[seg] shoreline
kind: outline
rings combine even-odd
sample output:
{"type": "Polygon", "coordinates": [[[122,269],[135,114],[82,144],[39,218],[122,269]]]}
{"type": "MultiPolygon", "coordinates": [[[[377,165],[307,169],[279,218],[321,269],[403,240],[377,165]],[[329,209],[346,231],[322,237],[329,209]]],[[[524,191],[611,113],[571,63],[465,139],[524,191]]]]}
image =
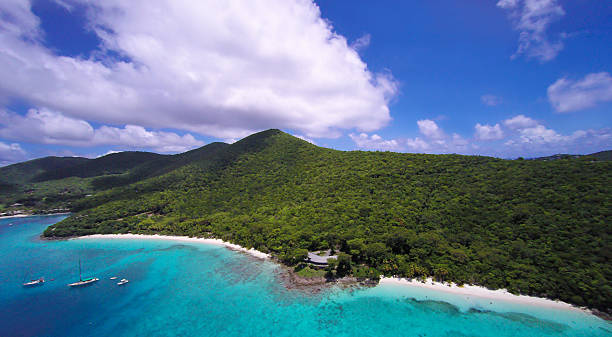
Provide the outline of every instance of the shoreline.
{"type": "Polygon", "coordinates": [[[415,279],[410,279],[394,277],[387,277],[381,276],[379,284],[397,285],[402,286],[416,288],[421,288],[463,296],[491,300],[495,300],[554,309],[560,309],[577,311],[581,311],[588,314],[595,315],[593,311],[587,308],[579,307],[562,301],[539,297],[524,295],[516,295],[509,292],[505,289],[492,290],[481,286],[469,285],[458,286],[457,284],[453,283],[436,282],[429,278],[423,281],[415,279]]]}
{"type": "Polygon", "coordinates": [[[68,240],[89,239],[112,239],[135,240],[158,240],[184,242],[197,243],[222,246],[232,250],[239,251],[261,259],[267,260],[272,259],[270,255],[254,249],[255,248],[248,249],[239,245],[218,239],[212,238],[195,238],[184,236],[177,236],[153,234],[94,234],[92,235],[82,236],[71,238],[68,240]]]}
{"type": "MultiPolygon", "coordinates": [[[[382,276],[376,285],[394,285],[411,288],[427,289],[467,297],[463,299],[468,301],[470,297],[545,308],[563,310],[577,311],[596,316],[607,321],[611,320],[608,316],[597,311],[584,307],[580,307],[558,300],[525,295],[515,295],[504,289],[491,290],[482,286],[468,285],[459,286],[454,283],[435,282],[430,277],[423,281],[403,278],[382,276]]],[[[159,240],[217,245],[236,251],[242,252],[260,259],[273,261],[282,266],[285,266],[274,259],[268,254],[258,251],[253,248],[249,249],[220,239],[210,238],[195,238],[184,236],[179,236],[152,234],[94,234],[90,235],[68,238],[69,240],[90,239],[112,239],[135,240],[159,240]]],[[[289,275],[289,280],[295,288],[319,288],[338,283],[339,282],[316,282],[312,284],[301,284],[292,279],[289,275]]],[[[358,284],[361,282],[345,280],[339,283],[358,284]]],[[[285,271],[291,275],[292,271],[285,271]]]]}
{"type": "Polygon", "coordinates": [[[62,212],[58,213],[54,213],[36,214],[22,214],[6,216],[0,216],[0,219],[21,218],[24,217],[45,216],[62,215],[67,215],[72,213],[70,212],[62,212]]]}
{"type": "Polygon", "coordinates": [[[2,216],[0,216],[0,219],[5,219],[16,218],[27,217],[36,216],[33,214],[17,214],[19,215],[2,216]]]}

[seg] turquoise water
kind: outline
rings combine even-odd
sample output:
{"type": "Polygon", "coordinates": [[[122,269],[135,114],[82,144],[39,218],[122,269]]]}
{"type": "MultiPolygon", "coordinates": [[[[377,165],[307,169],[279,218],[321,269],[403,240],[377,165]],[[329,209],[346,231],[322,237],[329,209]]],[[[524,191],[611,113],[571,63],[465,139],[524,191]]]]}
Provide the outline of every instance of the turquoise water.
{"type": "Polygon", "coordinates": [[[556,310],[498,302],[470,300],[452,294],[391,285],[359,290],[345,290],[333,289],[319,295],[307,295],[294,290],[286,290],[277,279],[275,264],[217,246],[164,241],[92,239],[48,242],[39,240],[38,236],[49,225],[64,218],[60,216],[0,219],[0,336],[275,336],[595,336],[612,336],[612,325],[594,316],[571,310],[556,310]],[[83,262],[83,276],[97,276],[101,281],[87,287],[72,289],[65,285],[78,279],[78,258],[83,262]],[[48,280],[44,285],[36,288],[21,288],[22,282],[41,276],[48,280]],[[130,279],[129,284],[119,288],[110,276],[130,279]]]}

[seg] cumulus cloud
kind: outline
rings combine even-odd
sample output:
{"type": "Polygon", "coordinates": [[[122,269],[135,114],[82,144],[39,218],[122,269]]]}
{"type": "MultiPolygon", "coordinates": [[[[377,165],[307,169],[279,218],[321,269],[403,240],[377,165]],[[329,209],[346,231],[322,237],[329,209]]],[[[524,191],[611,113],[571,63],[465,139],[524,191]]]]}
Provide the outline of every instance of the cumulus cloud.
{"type": "Polygon", "coordinates": [[[364,34],[364,35],[355,40],[351,45],[351,46],[354,50],[359,51],[365,49],[370,45],[371,39],[371,35],[369,34],[364,34]]]}
{"type": "Polygon", "coordinates": [[[581,130],[577,130],[569,134],[562,134],[553,129],[549,128],[533,119],[522,115],[518,115],[503,122],[508,132],[508,137],[502,145],[502,153],[507,154],[513,154],[516,156],[531,156],[548,155],[560,153],[588,153],[598,151],[612,147],[612,131],[608,128],[581,130]]]}
{"type": "Polygon", "coordinates": [[[191,134],[179,135],[173,132],[155,131],[147,131],[143,126],[127,125],[122,128],[103,125],[96,130],[86,121],[64,116],[60,113],[45,109],[30,109],[25,116],[0,110],[0,133],[2,138],[41,144],[54,144],[76,146],[89,146],[114,145],[131,148],[148,148],[161,152],[182,152],[205,144],[194,138],[191,134]]]}
{"type": "Polygon", "coordinates": [[[402,149],[401,143],[397,140],[386,140],[376,134],[370,136],[365,133],[361,133],[357,135],[350,133],[349,136],[359,148],[374,150],[391,151],[398,151],[402,149]]]}
{"type": "Polygon", "coordinates": [[[426,119],[422,120],[416,121],[420,132],[428,138],[435,139],[439,140],[444,138],[446,136],[442,130],[433,120],[426,119]]]}
{"type": "Polygon", "coordinates": [[[502,98],[498,96],[488,94],[486,95],[481,96],[481,100],[482,104],[489,106],[496,106],[502,103],[502,98]]]}
{"type": "Polygon", "coordinates": [[[296,134],[295,134],[292,136],[299,138],[312,144],[316,145],[316,142],[313,140],[309,138],[302,135],[296,134]]]}
{"type": "Polygon", "coordinates": [[[538,122],[532,119],[521,114],[516,116],[509,119],[503,120],[503,124],[510,129],[513,130],[523,129],[533,127],[538,125],[538,122]]]}
{"type": "Polygon", "coordinates": [[[330,24],[322,18],[318,7],[309,0],[162,0],[106,1],[64,0],[67,5],[79,4],[87,9],[88,25],[100,40],[100,47],[89,58],[58,56],[40,41],[43,32],[27,1],[6,0],[2,2],[3,17],[0,27],[0,102],[15,99],[31,102],[33,106],[59,111],[69,118],[113,125],[138,125],[149,128],[169,128],[189,131],[220,138],[239,138],[258,130],[274,127],[294,130],[308,137],[339,137],[343,130],[355,129],[369,133],[384,126],[391,121],[388,104],[397,92],[397,83],[390,73],[373,73],[344,37],[334,32],[330,24]]]}
{"type": "Polygon", "coordinates": [[[483,125],[478,122],[475,126],[475,133],[474,137],[479,140],[496,140],[503,139],[504,135],[500,125],[498,123],[493,126],[489,125],[483,125]]]}
{"type": "Polygon", "coordinates": [[[568,112],[591,108],[602,102],[608,102],[612,101],[612,76],[608,72],[592,73],[579,80],[572,80],[565,78],[560,79],[548,87],[547,91],[549,100],[557,112],[568,112]]]}
{"type": "Polygon", "coordinates": [[[610,128],[578,130],[568,134],[561,133],[525,115],[518,115],[493,125],[476,123],[474,137],[468,139],[457,133],[446,133],[436,124],[428,120],[422,120],[417,122],[421,136],[410,138],[384,139],[376,134],[370,135],[364,133],[357,135],[351,133],[350,137],[358,148],[373,150],[388,150],[392,151],[426,153],[451,153],[489,155],[505,158],[522,157],[533,157],[564,153],[585,154],[612,148],[612,132],[610,128]]]}
{"type": "Polygon", "coordinates": [[[376,134],[370,135],[363,133],[358,135],[350,134],[350,137],[358,148],[373,150],[404,151],[423,153],[465,153],[471,145],[469,141],[456,133],[449,136],[434,122],[430,120],[419,120],[417,124],[419,131],[424,137],[389,139],[384,139],[376,134]]]}
{"type": "Polygon", "coordinates": [[[555,58],[563,48],[561,37],[553,42],[549,37],[547,31],[551,24],[561,19],[565,14],[563,8],[558,4],[557,0],[501,0],[497,2],[497,6],[505,10],[509,11],[511,19],[514,21],[514,27],[519,33],[519,46],[512,58],[516,57],[523,54],[531,58],[536,58],[543,62],[549,61],[555,58]]]}
{"type": "Polygon", "coordinates": [[[4,166],[16,162],[21,161],[25,159],[27,154],[21,147],[18,143],[7,144],[0,141],[0,166],[4,166]]]}

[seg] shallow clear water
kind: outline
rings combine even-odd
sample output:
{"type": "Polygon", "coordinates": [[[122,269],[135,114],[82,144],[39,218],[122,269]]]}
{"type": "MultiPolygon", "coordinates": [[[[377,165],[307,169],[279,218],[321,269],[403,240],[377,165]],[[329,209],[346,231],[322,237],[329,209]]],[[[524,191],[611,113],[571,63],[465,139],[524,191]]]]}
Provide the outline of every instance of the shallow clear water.
{"type": "Polygon", "coordinates": [[[0,336],[315,336],[612,336],[612,325],[594,316],[580,312],[471,299],[441,292],[391,285],[353,291],[334,289],[315,296],[285,289],[274,276],[277,265],[217,246],[164,241],[91,239],[63,241],[42,241],[37,238],[47,226],[64,218],[60,216],[0,219],[0,336]],[[65,286],[78,279],[78,258],[82,260],[83,276],[96,276],[101,280],[90,286],[74,289],[65,286]],[[27,280],[44,276],[48,282],[36,288],[24,288],[20,285],[27,280]],[[130,284],[119,287],[111,276],[130,279],[130,284]]]}

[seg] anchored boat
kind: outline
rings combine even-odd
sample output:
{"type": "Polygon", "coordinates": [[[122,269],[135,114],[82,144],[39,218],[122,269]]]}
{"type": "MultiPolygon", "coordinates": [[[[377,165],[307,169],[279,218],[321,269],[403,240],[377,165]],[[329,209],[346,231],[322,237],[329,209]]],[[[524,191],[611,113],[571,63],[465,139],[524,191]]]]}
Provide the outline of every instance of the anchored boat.
{"type": "Polygon", "coordinates": [[[34,286],[43,285],[45,281],[43,277],[41,277],[41,278],[24,283],[23,284],[24,287],[30,287],[34,286]]]}
{"type": "Polygon", "coordinates": [[[68,285],[68,286],[73,287],[75,287],[87,285],[98,281],[100,279],[93,277],[91,277],[83,279],[81,275],[81,262],[79,258],[79,280],[80,281],[69,284],[68,285]]]}

